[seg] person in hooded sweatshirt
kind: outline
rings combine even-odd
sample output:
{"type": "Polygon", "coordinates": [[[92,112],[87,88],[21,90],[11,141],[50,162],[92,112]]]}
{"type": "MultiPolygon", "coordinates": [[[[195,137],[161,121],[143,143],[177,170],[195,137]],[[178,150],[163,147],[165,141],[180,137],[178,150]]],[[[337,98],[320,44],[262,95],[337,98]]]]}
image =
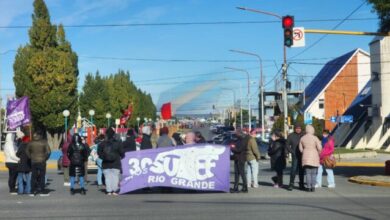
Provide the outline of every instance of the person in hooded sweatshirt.
{"type": "Polygon", "coordinates": [[[130,128],[127,132],[125,141],[122,143],[124,152],[129,152],[136,151],[136,142],[135,140],[136,138],[134,129],[130,128]]]}
{"type": "Polygon", "coordinates": [[[321,141],[315,135],[315,128],[311,125],[306,125],[306,134],[302,137],[300,141],[299,148],[302,154],[302,166],[304,167],[306,175],[306,181],[307,187],[309,192],[315,192],[315,187],[317,175],[318,168],[320,165],[320,155],[322,148],[321,141]]]}
{"type": "Polygon", "coordinates": [[[152,143],[151,142],[151,127],[149,126],[144,126],[142,129],[142,139],[140,147],[141,150],[152,149],[153,147],[152,143]]]}
{"type": "Polygon", "coordinates": [[[75,184],[76,174],[78,174],[79,180],[80,190],[80,194],[84,195],[86,194],[84,177],[85,175],[85,163],[86,157],[87,159],[89,155],[89,151],[88,146],[87,146],[83,143],[81,137],[77,133],[73,135],[71,144],[69,146],[67,154],[69,159],[70,159],[69,174],[70,178],[70,191],[71,195],[75,195],[75,184]]]}
{"type": "Polygon", "coordinates": [[[31,194],[31,161],[28,157],[26,153],[26,148],[29,141],[29,137],[24,135],[24,133],[20,131],[17,131],[17,140],[18,150],[16,154],[16,156],[20,158],[20,160],[18,164],[18,194],[20,195],[27,194],[31,194]]]}
{"type": "Polygon", "coordinates": [[[114,196],[118,195],[119,187],[119,181],[121,169],[121,160],[124,156],[124,152],[123,147],[121,142],[117,141],[114,137],[115,133],[113,128],[108,128],[106,132],[106,140],[100,143],[98,150],[98,155],[102,160],[102,164],[103,172],[105,177],[106,189],[106,194],[109,195],[114,195],[114,196]]]}
{"type": "Polygon", "coordinates": [[[8,185],[10,194],[15,195],[17,194],[16,189],[16,185],[18,172],[17,167],[18,169],[18,163],[20,159],[16,156],[16,150],[17,152],[15,141],[14,143],[14,138],[15,134],[11,133],[7,133],[4,147],[5,163],[6,167],[7,167],[9,172],[8,181],[8,185]]]}

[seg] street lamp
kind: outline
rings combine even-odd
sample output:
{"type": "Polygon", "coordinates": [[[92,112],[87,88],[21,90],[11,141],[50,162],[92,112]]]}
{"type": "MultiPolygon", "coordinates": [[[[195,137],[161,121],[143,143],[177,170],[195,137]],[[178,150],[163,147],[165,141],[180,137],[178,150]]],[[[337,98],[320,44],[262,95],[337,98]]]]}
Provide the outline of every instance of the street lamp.
{"type": "Polygon", "coordinates": [[[239,106],[240,110],[240,127],[242,131],[243,128],[243,121],[242,106],[242,84],[243,83],[239,82],[229,79],[224,79],[235,83],[238,83],[239,84],[240,92],[240,108],[239,106]]]}
{"type": "Polygon", "coordinates": [[[67,123],[67,118],[69,117],[70,113],[70,111],[68,110],[64,110],[63,113],[64,118],[65,122],[64,120],[65,132],[65,141],[67,141],[67,126],[68,128],[67,123]]]}
{"type": "Polygon", "coordinates": [[[146,125],[148,121],[148,118],[146,117],[144,117],[144,124],[146,125]]]}
{"type": "Polygon", "coordinates": [[[110,120],[112,116],[110,113],[106,113],[106,115],[105,115],[107,119],[107,128],[111,127],[110,126],[110,120]]]}
{"type": "Polygon", "coordinates": [[[231,52],[238,53],[242,54],[256,57],[259,61],[260,65],[260,91],[261,113],[261,117],[262,134],[262,138],[264,141],[265,137],[265,131],[264,126],[265,122],[264,117],[264,95],[263,76],[263,69],[262,58],[257,54],[249,52],[238,50],[230,50],[231,52]]]}
{"type": "Polygon", "coordinates": [[[138,117],[136,118],[137,122],[137,126],[139,129],[139,124],[141,119],[139,118],[141,117],[138,117]]]}
{"type": "Polygon", "coordinates": [[[250,76],[248,71],[244,69],[237,68],[231,67],[225,67],[225,69],[228,69],[245,73],[247,76],[247,88],[248,92],[247,90],[248,104],[248,114],[249,118],[248,116],[249,128],[249,133],[252,127],[251,124],[251,111],[250,94],[250,76]]]}
{"type": "MultiPolygon", "coordinates": [[[[283,65],[282,67],[284,84],[283,95],[283,100],[284,106],[283,110],[284,114],[284,133],[286,137],[288,133],[288,114],[287,87],[287,55],[286,46],[283,46],[283,65]]],[[[263,14],[273,16],[282,21],[283,17],[277,14],[271,12],[258,10],[249,8],[241,7],[237,7],[237,9],[247,11],[263,14]]],[[[262,102],[262,110],[264,105],[262,102]]],[[[261,86],[263,86],[263,83],[261,83],[261,86]]],[[[263,94],[261,98],[263,99],[263,94]]],[[[263,139],[265,137],[263,136],[262,136],[263,139]]],[[[264,135],[264,131],[263,134],[264,135]]]]}
{"type": "Polygon", "coordinates": [[[89,110],[90,119],[92,126],[93,124],[93,117],[95,114],[95,112],[92,108],[91,110],[89,110]]]}

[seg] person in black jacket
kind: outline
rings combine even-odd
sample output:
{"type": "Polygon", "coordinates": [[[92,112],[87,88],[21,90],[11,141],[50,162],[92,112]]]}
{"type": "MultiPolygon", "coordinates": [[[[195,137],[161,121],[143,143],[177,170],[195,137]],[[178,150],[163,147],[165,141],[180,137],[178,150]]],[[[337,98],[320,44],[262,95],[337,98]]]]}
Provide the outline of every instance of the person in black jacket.
{"type": "Polygon", "coordinates": [[[272,142],[270,148],[268,149],[268,153],[270,157],[271,165],[271,169],[275,171],[277,175],[271,178],[273,179],[275,189],[276,188],[283,187],[283,171],[286,167],[286,142],[281,131],[279,130],[275,130],[272,134],[271,139],[272,137],[272,142]]]}
{"type": "Polygon", "coordinates": [[[85,162],[88,157],[89,153],[89,149],[86,145],[82,143],[82,139],[77,133],[72,136],[72,141],[68,149],[67,155],[70,160],[69,172],[70,180],[70,191],[71,195],[75,195],[74,185],[75,187],[75,180],[76,174],[78,174],[79,180],[79,184],[81,189],[80,192],[83,195],[87,194],[86,193],[84,180],[85,168],[85,162]]]}
{"type": "Polygon", "coordinates": [[[121,142],[114,139],[115,133],[113,128],[108,128],[106,132],[106,140],[101,143],[98,149],[98,153],[99,157],[103,160],[102,164],[104,176],[105,176],[106,190],[107,195],[118,195],[119,187],[119,177],[121,169],[121,160],[124,156],[124,151],[121,142]]]}
{"type": "Polygon", "coordinates": [[[18,193],[19,195],[26,194],[31,194],[31,161],[28,157],[26,153],[26,149],[29,138],[25,136],[23,132],[19,131],[17,131],[17,141],[18,149],[16,153],[16,156],[20,158],[17,169],[18,173],[17,181],[18,183],[18,193]]]}
{"type": "Polygon", "coordinates": [[[231,194],[232,193],[238,193],[239,178],[241,177],[243,184],[243,186],[241,192],[247,193],[248,191],[248,187],[246,174],[245,169],[246,158],[245,156],[246,150],[248,147],[250,136],[246,134],[244,134],[241,130],[237,130],[236,133],[239,139],[237,142],[236,147],[232,148],[233,155],[232,159],[234,160],[234,185],[232,189],[230,189],[231,194]]]}
{"type": "Polygon", "coordinates": [[[127,132],[126,139],[122,144],[123,144],[123,148],[124,152],[129,152],[136,151],[135,133],[134,129],[130,128],[127,132]]]}
{"type": "Polygon", "coordinates": [[[302,126],[299,124],[295,124],[294,128],[294,132],[289,135],[287,139],[287,151],[291,154],[292,160],[290,176],[290,181],[288,189],[289,191],[293,190],[295,179],[295,177],[298,171],[299,179],[299,188],[304,191],[304,169],[302,165],[302,154],[299,149],[299,145],[301,137],[305,134],[302,131],[302,126]]]}

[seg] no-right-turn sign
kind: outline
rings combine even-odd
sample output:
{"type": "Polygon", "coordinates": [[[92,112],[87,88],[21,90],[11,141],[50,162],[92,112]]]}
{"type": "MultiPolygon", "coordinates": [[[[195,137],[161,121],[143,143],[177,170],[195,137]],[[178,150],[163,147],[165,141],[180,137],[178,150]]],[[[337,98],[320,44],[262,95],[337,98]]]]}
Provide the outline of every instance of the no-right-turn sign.
{"type": "Polygon", "coordinates": [[[305,45],[305,35],[304,28],[302,27],[297,27],[293,29],[293,42],[294,40],[292,47],[304,47],[305,45]]]}

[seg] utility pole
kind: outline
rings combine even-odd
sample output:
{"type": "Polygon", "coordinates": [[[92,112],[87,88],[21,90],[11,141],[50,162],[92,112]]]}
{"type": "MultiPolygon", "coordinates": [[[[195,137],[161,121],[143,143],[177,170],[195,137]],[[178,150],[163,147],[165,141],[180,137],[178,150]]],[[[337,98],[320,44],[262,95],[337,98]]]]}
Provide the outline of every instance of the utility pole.
{"type": "Polygon", "coordinates": [[[282,66],[283,80],[283,92],[282,97],[284,102],[283,104],[284,110],[283,108],[284,118],[284,134],[286,138],[288,134],[288,110],[287,91],[287,67],[286,50],[286,46],[284,46],[284,57],[282,66]]]}

